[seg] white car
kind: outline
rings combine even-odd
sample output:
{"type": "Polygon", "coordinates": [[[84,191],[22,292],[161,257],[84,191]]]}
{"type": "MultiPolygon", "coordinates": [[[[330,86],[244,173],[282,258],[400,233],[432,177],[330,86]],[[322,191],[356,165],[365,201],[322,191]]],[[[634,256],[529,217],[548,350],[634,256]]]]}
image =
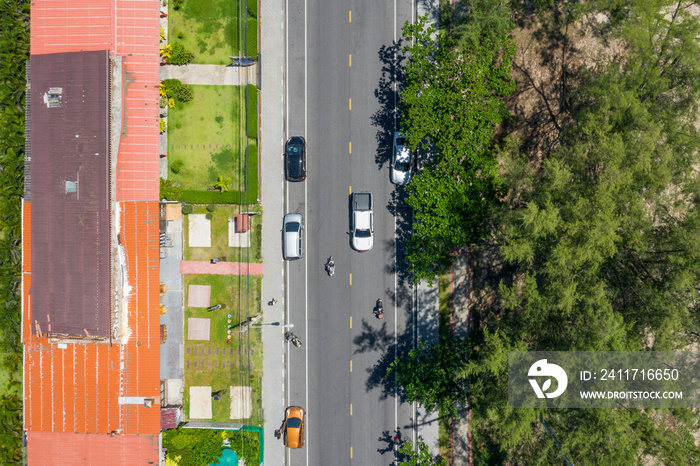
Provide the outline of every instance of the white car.
{"type": "Polygon", "coordinates": [[[284,216],[283,223],[283,235],[282,239],[283,247],[283,258],[286,260],[292,260],[301,259],[303,256],[303,219],[301,214],[297,213],[289,213],[284,216]]]}
{"type": "Polygon", "coordinates": [[[406,144],[406,139],[404,134],[400,132],[395,132],[393,146],[393,151],[390,172],[391,170],[391,181],[397,185],[405,185],[409,183],[411,177],[412,161],[411,151],[406,144]]]}
{"type": "Polygon", "coordinates": [[[359,252],[364,252],[373,248],[373,213],[372,194],[369,192],[358,192],[352,194],[352,230],[351,234],[352,238],[352,247],[359,252]]]}

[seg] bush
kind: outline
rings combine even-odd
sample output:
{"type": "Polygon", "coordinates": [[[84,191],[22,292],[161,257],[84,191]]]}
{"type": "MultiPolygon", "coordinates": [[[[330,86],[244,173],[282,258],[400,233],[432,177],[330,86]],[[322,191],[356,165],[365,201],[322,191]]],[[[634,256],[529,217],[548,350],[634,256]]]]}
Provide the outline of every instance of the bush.
{"type": "Polygon", "coordinates": [[[172,5],[175,10],[179,10],[183,5],[184,4],[184,0],[173,0],[172,3],[172,5]]]}
{"type": "Polygon", "coordinates": [[[181,32],[180,31],[177,35],[178,40],[179,39],[183,39],[184,38],[184,34],[181,32]]]}
{"type": "Polygon", "coordinates": [[[166,123],[164,118],[160,118],[160,133],[164,133],[166,130],[166,123]]]}
{"type": "Polygon", "coordinates": [[[183,190],[180,186],[173,182],[173,180],[166,180],[162,178],[160,180],[160,195],[161,199],[172,200],[180,200],[181,195],[182,197],[183,190]]]}
{"type": "Polygon", "coordinates": [[[160,103],[159,101],[160,108],[164,108],[168,105],[168,101],[167,97],[165,97],[161,96],[160,99],[160,103]]]}
{"type": "Polygon", "coordinates": [[[209,212],[213,212],[215,209],[215,205],[213,204],[208,204],[206,208],[209,212]]]}
{"type": "Polygon", "coordinates": [[[211,220],[213,218],[213,214],[211,213],[207,213],[205,216],[206,219],[211,220]]]}
{"type": "Polygon", "coordinates": [[[184,162],[180,159],[176,159],[171,165],[171,171],[176,174],[180,172],[181,169],[184,162]]]}
{"type": "Polygon", "coordinates": [[[242,196],[240,191],[227,191],[223,193],[216,191],[183,190],[179,200],[194,204],[240,204],[242,196]]]}
{"type": "Polygon", "coordinates": [[[167,98],[175,97],[180,90],[183,85],[181,81],[177,79],[167,79],[162,81],[162,85],[165,92],[167,98]]]}
{"type": "Polygon", "coordinates": [[[192,89],[189,85],[183,84],[180,88],[175,95],[176,99],[182,102],[187,102],[191,101],[193,97],[193,93],[192,89]]]}
{"type": "Polygon", "coordinates": [[[191,53],[185,49],[184,45],[179,42],[174,42],[172,46],[171,56],[169,60],[169,63],[177,65],[184,65],[188,64],[192,62],[194,57],[192,53],[191,53]]]}
{"type": "Polygon", "coordinates": [[[258,114],[257,109],[258,91],[255,85],[248,85],[247,89],[248,95],[247,120],[247,133],[248,137],[252,138],[257,139],[258,135],[258,114]]]}
{"type": "Polygon", "coordinates": [[[182,209],[182,213],[187,215],[193,212],[193,206],[190,204],[183,204],[182,209]]]}

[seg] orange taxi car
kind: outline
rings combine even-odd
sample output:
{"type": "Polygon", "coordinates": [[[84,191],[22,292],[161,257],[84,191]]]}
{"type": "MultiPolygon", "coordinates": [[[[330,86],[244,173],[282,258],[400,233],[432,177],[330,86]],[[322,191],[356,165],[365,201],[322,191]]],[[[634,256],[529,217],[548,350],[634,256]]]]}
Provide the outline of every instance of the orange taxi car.
{"type": "Polygon", "coordinates": [[[285,414],[284,443],[287,448],[299,448],[303,447],[304,439],[304,430],[305,412],[303,408],[296,406],[291,406],[286,409],[285,414]]]}

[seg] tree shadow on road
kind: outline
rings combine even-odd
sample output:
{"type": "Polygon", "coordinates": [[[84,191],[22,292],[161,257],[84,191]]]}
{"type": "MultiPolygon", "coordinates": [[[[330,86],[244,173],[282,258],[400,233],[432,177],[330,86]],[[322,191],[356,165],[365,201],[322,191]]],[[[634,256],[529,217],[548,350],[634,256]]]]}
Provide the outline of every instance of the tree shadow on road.
{"type": "Polygon", "coordinates": [[[402,51],[403,45],[403,38],[389,45],[383,45],[378,52],[379,59],[382,64],[382,69],[377,88],[373,92],[379,103],[379,110],[371,116],[372,124],[377,127],[376,139],[377,143],[377,151],[375,157],[375,161],[380,169],[390,162],[393,148],[393,136],[397,123],[398,113],[397,108],[401,92],[405,85],[405,72],[403,63],[406,58],[402,51]]]}

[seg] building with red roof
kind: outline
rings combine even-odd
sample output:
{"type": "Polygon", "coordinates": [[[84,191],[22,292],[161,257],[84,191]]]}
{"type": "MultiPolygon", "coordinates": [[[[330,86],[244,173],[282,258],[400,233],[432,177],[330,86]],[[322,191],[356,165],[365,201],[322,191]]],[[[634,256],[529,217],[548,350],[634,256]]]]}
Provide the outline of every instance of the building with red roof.
{"type": "Polygon", "coordinates": [[[159,0],[34,0],[31,12],[31,54],[29,59],[27,113],[28,120],[23,218],[22,286],[23,290],[22,336],[24,344],[24,421],[28,465],[121,464],[159,464],[161,423],[159,295],[159,0]]]}

